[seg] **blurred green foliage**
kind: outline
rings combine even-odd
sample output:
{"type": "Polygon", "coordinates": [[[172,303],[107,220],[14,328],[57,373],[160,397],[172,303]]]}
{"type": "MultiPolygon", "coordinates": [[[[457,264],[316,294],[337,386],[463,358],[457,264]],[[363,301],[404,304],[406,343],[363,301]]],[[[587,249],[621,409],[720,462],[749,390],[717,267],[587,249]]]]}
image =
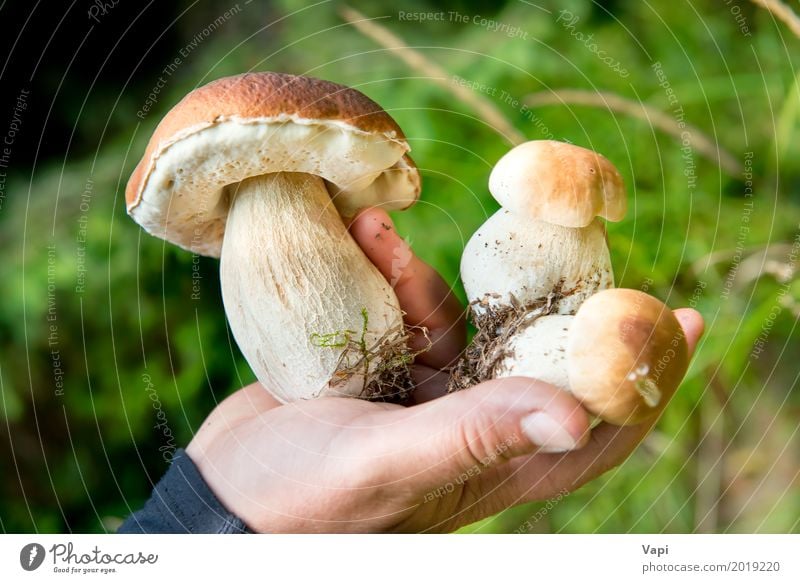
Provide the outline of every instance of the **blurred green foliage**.
{"type": "MultiPolygon", "coordinates": [[[[711,0],[671,3],[562,1],[506,2],[489,11],[481,3],[404,2],[403,12],[457,11],[470,21],[411,22],[398,18],[398,9],[359,0],[352,3],[453,74],[494,87],[521,101],[529,93],[571,88],[613,92],[671,113],[673,108],[651,65],[660,62],[687,120],[752,170],[752,198],[744,174],[730,175],[694,151],[683,157],[680,140],[628,115],[603,108],[560,104],[525,110],[495,96],[487,96],[529,140],[551,135],[601,152],[619,166],[631,193],[628,218],[607,228],[618,285],[639,288],[650,280],[649,291],[674,307],[692,304],[705,315],[708,328],[686,381],[653,434],[624,465],[558,501],[520,506],[464,530],[486,532],[581,532],[798,531],[800,491],[798,484],[798,289],[788,247],[798,234],[799,97],[793,61],[800,42],[766,12],[740,1],[751,35],[744,36],[730,8],[711,0]],[[562,8],[579,17],[575,27],[628,69],[629,77],[617,75],[558,20],[562,8]],[[476,14],[520,27],[526,38],[512,37],[471,22],[476,14]],[[767,330],[763,350],[756,354],[753,345],[767,330]],[[690,162],[697,182],[691,187],[686,172],[690,162]]],[[[143,233],[125,214],[124,186],[160,116],[193,87],[219,77],[251,70],[275,70],[321,77],[360,89],[385,107],[404,128],[424,177],[423,199],[410,211],[395,214],[397,225],[421,257],[435,266],[464,299],[457,275],[461,250],[469,236],[498,207],[485,188],[492,165],[512,145],[453,95],[344,23],[334,2],[309,6],[297,0],[248,4],[185,57],[143,121],[136,117],[157,78],[136,78],[109,113],[130,129],[118,135],[102,135],[102,124],[88,111],[76,122],[98,127],[95,156],[55,160],[11,173],[0,221],[5,260],[0,265],[0,395],[2,473],[0,527],[6,531],[110,531],[148,496],[152,483],[165,471],[171,445],[184,446],[215,403],[254,378],[228,334],[214,260],[200,259],[200,300],[192,300],[193,255],[143,233]]],[[[185,12],[186,42],[235,3],[215,2],[185,12]]]]}

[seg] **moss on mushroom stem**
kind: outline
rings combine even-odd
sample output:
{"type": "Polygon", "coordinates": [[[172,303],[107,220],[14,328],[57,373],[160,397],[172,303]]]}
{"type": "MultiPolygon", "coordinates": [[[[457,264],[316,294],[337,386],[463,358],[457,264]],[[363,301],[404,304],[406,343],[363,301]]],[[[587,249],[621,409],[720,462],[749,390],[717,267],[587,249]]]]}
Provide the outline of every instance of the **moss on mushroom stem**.
{"type": "Polygon", "coordinates": [[[352,330],[340,330],[328,333],[312,333],[310,340],[313,345],[322,348],[342,349],[331,383],[331,389],[336,390],[337,385],[348,384],[353,377],[362,379],[362,389],[358,397],[373,400],[400,402],[407,400],[413,390],[413,382],[410,369],[416,355],[427,350],[428,346],[418,351],[413,351],[408,348],[409,332],[401,325],[387,331],[371,345],[367,341],[369,321],[368,309],[361,307],[362,325],[360,332],[352,330]]]}

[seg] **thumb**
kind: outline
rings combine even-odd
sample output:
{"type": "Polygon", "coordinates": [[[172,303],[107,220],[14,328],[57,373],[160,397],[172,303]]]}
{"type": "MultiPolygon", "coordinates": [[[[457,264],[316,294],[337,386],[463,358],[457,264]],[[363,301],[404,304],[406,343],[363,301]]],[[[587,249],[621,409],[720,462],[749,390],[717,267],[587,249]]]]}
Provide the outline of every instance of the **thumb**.
{"type": "Polygon", "coordinates": [[[515,377],[485,382],[468,389],[413,407],[385,412],[390,418],[381,428],[381,439],[372,441],[379,450],[374,459],[380,466],[380,473],[387,481],[412,483],[415,490],[422,493],[439,488],[461,478],[461,482],[514,457],[535,452],[563,452],[582,447],[589,439],[589,420],[585,411],[571,395],[549,384],[529,378],[515,377]]]}

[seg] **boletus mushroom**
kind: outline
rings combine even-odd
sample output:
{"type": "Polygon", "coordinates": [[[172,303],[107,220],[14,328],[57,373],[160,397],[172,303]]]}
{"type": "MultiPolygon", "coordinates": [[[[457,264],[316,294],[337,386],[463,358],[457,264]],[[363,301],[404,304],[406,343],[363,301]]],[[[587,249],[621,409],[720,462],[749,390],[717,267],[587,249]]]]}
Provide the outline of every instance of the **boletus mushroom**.
{"type": "Polygon", "coordinates": [[[493,372],[495,378],[522,376],[537,378],[572,393],[590,413],[603,420],[616,425],[637,424],[657,414],[678,387],[688,367],[688,349],[682,328],[670,309],[657,299],[643,292],[629,289],[608,289],[593,295],[583,303],[575,315],[547,315],[532,319],[529,325],[523,324],[504,346],[493,372]]]}
{"type": "Polygon", "coordinates": [[[546,140],[523,143],[510,151],[497,164],[490,175],[489,190],[503,207],[480,227],[466,245],[460,271],[478,333],[451,374],[449,390],[461,390],[488,379],[515,376],[531,376],[571,391],[595,416],[615,424],[637,423],[655,413],[681,380],[687,363],[685,339],[671,312],[655,298],[629,290],[613,290],[614,282],[603,219],[621,221],[626,211],[625,188],[620,174],[610,161],[594,151],[569,144],[546,140]],[[672,350],[675,354],[665,361],[655,356],[672,350]],[[664,345],[676,337],[677,346],[664,345]],[[657,361],[663,368],[655,374],[657,361]]]}
{"type": "Polygon", "coordinates": [[[597,291],[613,287],[613,274],[603,225],[597,217],[615,221],[622,220],[626,211],[625,189],[621,176],[612,163],[598,153],[570,144],[547,140],[527,142],[515,147],[499,160],[490,175],[489,190],[502,207],[480,227],[466,245],[461,262],[461,275],[477,325],[487,312],[496,320],[510,311],[548,310],[556,313],[574,314],[584,299],[597,291]]]}
{"type": "Polygon", "coordinates": [[[409,146],[399,125],[377,104],[355,89],[312,78],[274,73],[253,73],[220,79],[192,91],[163,118],[126,187],[128,214],[151,234],[198,254],[221,258],[220,276],[225,310],[236,342],[262,384],[281,402],[326,395],[341,395],[374,398],[402,397],[409,389],[408,365],[410,358],[400,307],[393,290],[348,233],[345,222],[361,208],[378,205],[388,210],[405,209],[417,200],[421,177],[408,154],[409,146]]]}
{"type": "Polygon", "coordinates": [[[503,156],[491,171],[488,189],[502,207],[475,232],[466,245],[461,262],[461,276],[470,305],[470,315],[478,330],[471,344],[452,372],[449,385],[450,390],[459,390],[492,378],[501,350],[520,326],[527,326],[534,318],[549,314],[575,314],[581,303],[594,292],[614,287],[613,273],[603,224],[598,217],[616,221],[622,219],[626,210],[625,188],[621,176],[611,162],[593,151],[566,143],[540,139],[518,145],[503,156]]]}

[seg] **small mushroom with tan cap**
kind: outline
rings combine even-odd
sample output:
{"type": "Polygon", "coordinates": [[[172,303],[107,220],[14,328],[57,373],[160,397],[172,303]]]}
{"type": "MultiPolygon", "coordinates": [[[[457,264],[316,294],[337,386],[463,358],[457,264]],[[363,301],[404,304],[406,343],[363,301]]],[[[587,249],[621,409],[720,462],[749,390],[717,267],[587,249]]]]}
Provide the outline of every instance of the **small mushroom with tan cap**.
{"type": "Polygon", "coordinates": [[[547,315],[533,320],[529,326],[521,328],[508,342],[494,369],[495,377],[525,376],[543,380],[572,393],[588,411],[599,418],[616,425],[637,424],[656,415],[678,387],[688,367],[688,349],[682,328],[670,309],[657,299],[643,292],[627,289],[612,289],[599,292],[585,301],[575,315],[547,315]]]}
{"type": "Polygon", "coordinates": [[[515,147],[500,159],[490,175],[489,190],[502,207],[477,230],[466,245],[461,262],[461,275],[478,332],[451,376],[450,390],[463,389],[492,377],[498,346],[504,346],[518,328],[545,314],[575,314],[582,302],[595,293],[615,286],[604,226],[599,217],[615,221],[622,220],[626,210],[625,188],[621,176],[612,163],[598,153],[570,144],[545,140],[528,142],[515,147]]]}
{"type": "Polygon", "coordinates": [[[126,196],[129,215],[150,233],[196,253],[221,258],[221,282],[226,313],[236,341],[261,383],[282,402],[324,395],[341,395],[382,398],[409,390],[409,355],[400,307],[392,289],[350,236],[341,217],[351,217],[361,208],[379,205],[388,210],[403,209],[413,204],[419,195],[420,179],[401,128],[380,106],[354,89],[312,78],[273,73],[255,73],[220,79],[191,92],[163,118],[127,186],[126,196]]]}
{"type": "Polygon", "coordinates": [[[552,312],[573,315],[583,300],[597,291],[613,287],[613,274],[603,225],[597,217],[615,221],[623,219],[626,209],[626,196],[622,178],[612,163],[596,152],[566,143],[545,140],[527,142],[514,148],[499,160],[490,175],[489,190],[502,207],[482,225],[466,245],[461,264],[461,276],[474,313],[479,318],[488,311],[496,313],[521,306],[525,310],[538,309],[547,304],[552,312]]]}

